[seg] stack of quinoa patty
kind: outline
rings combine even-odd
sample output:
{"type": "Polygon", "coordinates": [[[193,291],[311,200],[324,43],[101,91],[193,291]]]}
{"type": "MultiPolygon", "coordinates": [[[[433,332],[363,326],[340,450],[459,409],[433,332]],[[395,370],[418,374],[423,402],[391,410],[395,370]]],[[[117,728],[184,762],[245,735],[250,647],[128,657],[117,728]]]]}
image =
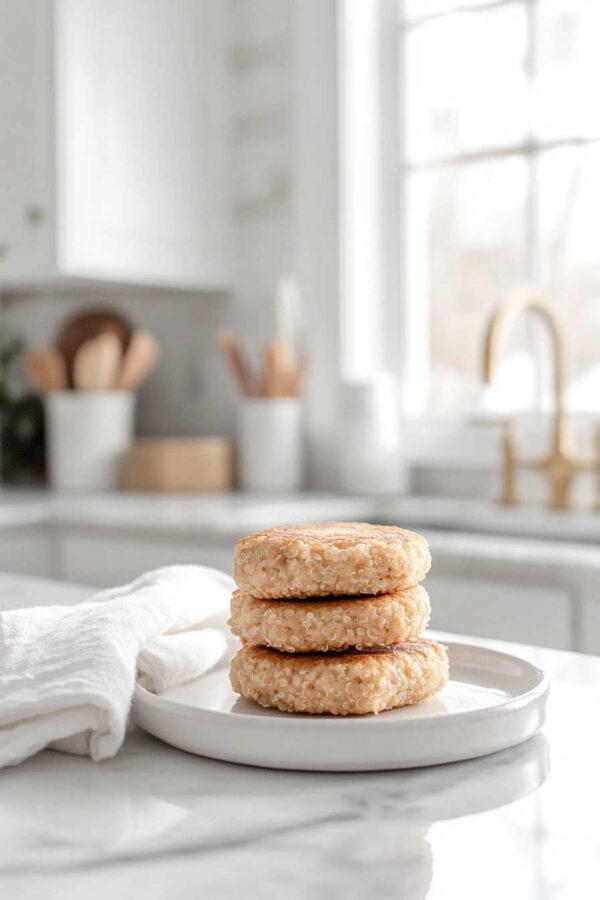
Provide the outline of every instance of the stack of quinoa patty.
{"type": "Polygon", "coordinates": [[[288,712],[344,715],[373,713],[420,702],[440,690],[448,679],[448,659],[443,646],[420,637],[429,620],[430,608],[428,595],[420,583],[429,569],[431,560],[427,543],[421,535],[397,527],[352,523],[322,523],[274,528],[244,538],[236,544],[235,577],[239,589],[232,595],[230,629],[244,644],[231,662],[230,676],[233,689],[247,699],[288,712]]]}

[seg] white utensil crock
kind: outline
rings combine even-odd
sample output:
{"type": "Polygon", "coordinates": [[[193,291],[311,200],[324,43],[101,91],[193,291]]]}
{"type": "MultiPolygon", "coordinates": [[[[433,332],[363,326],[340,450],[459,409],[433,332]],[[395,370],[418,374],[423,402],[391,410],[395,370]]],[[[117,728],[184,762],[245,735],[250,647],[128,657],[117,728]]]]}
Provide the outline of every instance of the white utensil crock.
{"type": "Polygon", "coordinates": [[[117,391],[61,391],[45,394],[45,400],[49,483],[53,489],[69,491],[108,491],[118,487],[120,459],[133,440],[135,395],[131,392],[117,391]]]}
{"type": "Polygon", "coordinates": [[[272,398],[245,398],[241,403],[239,411],[239,432],[238,461],[240,486],[246,491],[280,493],[297,491],[302,487],[303,475],[303,459],[301,405],[299,398],[290,397],[272,398]]]}

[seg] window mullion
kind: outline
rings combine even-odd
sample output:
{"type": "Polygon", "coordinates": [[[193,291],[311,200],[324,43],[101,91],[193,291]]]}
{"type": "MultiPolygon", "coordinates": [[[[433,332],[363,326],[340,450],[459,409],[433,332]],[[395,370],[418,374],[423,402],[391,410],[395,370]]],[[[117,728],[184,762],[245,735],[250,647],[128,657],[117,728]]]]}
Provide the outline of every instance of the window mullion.
{"type": "MultiPolygon", "coordinates": [[[[421,26],[447,17],[452,15],[461,14],[475,15],[482,14],[501,8],[515,1],[513,0],[489,0],[489,2],[477,7],[465,5],[458,1],[456,4],[448,9],[440,12],[436,12],[413,18],[405,19],[401,19],[401,29],[408,30],[421,27],[421,26]]],[[[533,5],[538,0],[523,0],[523,2],[529,5],[533,5]]]]}

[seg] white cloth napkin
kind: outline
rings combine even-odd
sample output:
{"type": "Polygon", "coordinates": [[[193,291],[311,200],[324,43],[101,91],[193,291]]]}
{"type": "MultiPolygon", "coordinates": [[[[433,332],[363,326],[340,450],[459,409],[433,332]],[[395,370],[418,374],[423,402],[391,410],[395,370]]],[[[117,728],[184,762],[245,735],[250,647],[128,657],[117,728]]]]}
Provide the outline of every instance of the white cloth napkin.
{"type": "Polygon", "coordinates": [[[234,581],[227,575],[211,568],[190,565],[166,567],[145,574],[128,585],[98,593],[88,602],[74,606],[53,606],[13,610],[0,613],[0,767],[18,763],[46,747],[79,754],[89,754],[95,761],[113,756],[122,744],[138,668],[141,683],[149,690],[158,692],[196,677],[211,669],[226,652],[228,641],[224,628],[234,581]]]}

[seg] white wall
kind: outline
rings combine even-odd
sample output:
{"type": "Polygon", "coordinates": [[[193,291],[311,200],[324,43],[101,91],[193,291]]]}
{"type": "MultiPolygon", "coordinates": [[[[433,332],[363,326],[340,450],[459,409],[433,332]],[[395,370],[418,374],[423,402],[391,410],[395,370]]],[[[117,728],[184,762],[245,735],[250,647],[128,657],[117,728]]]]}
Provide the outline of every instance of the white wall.
{"type": "Polygon", "coordinates": [[[292,0],[231,0],[231,46],[230,57],[232,120],[232,184],[235,258],[234,291],[241,320],[257,340],[269,330],[270,297],[278,275],[292,264],[291,229],[292,214],[293,116],[292,0]]]}
{"type": "Polygon", "coordinates": [[[293,130],[292,241],[295,271],[303,290],[306,310],[306,328],[310,368],[305,400],[308,447],[309,480],[312,485],[330,489],[337,484],[337,391],[340,351],[339,306],[339,201],[337,77],[337,0],[293,0],[293,57],[294,67],[293,130]]]}

